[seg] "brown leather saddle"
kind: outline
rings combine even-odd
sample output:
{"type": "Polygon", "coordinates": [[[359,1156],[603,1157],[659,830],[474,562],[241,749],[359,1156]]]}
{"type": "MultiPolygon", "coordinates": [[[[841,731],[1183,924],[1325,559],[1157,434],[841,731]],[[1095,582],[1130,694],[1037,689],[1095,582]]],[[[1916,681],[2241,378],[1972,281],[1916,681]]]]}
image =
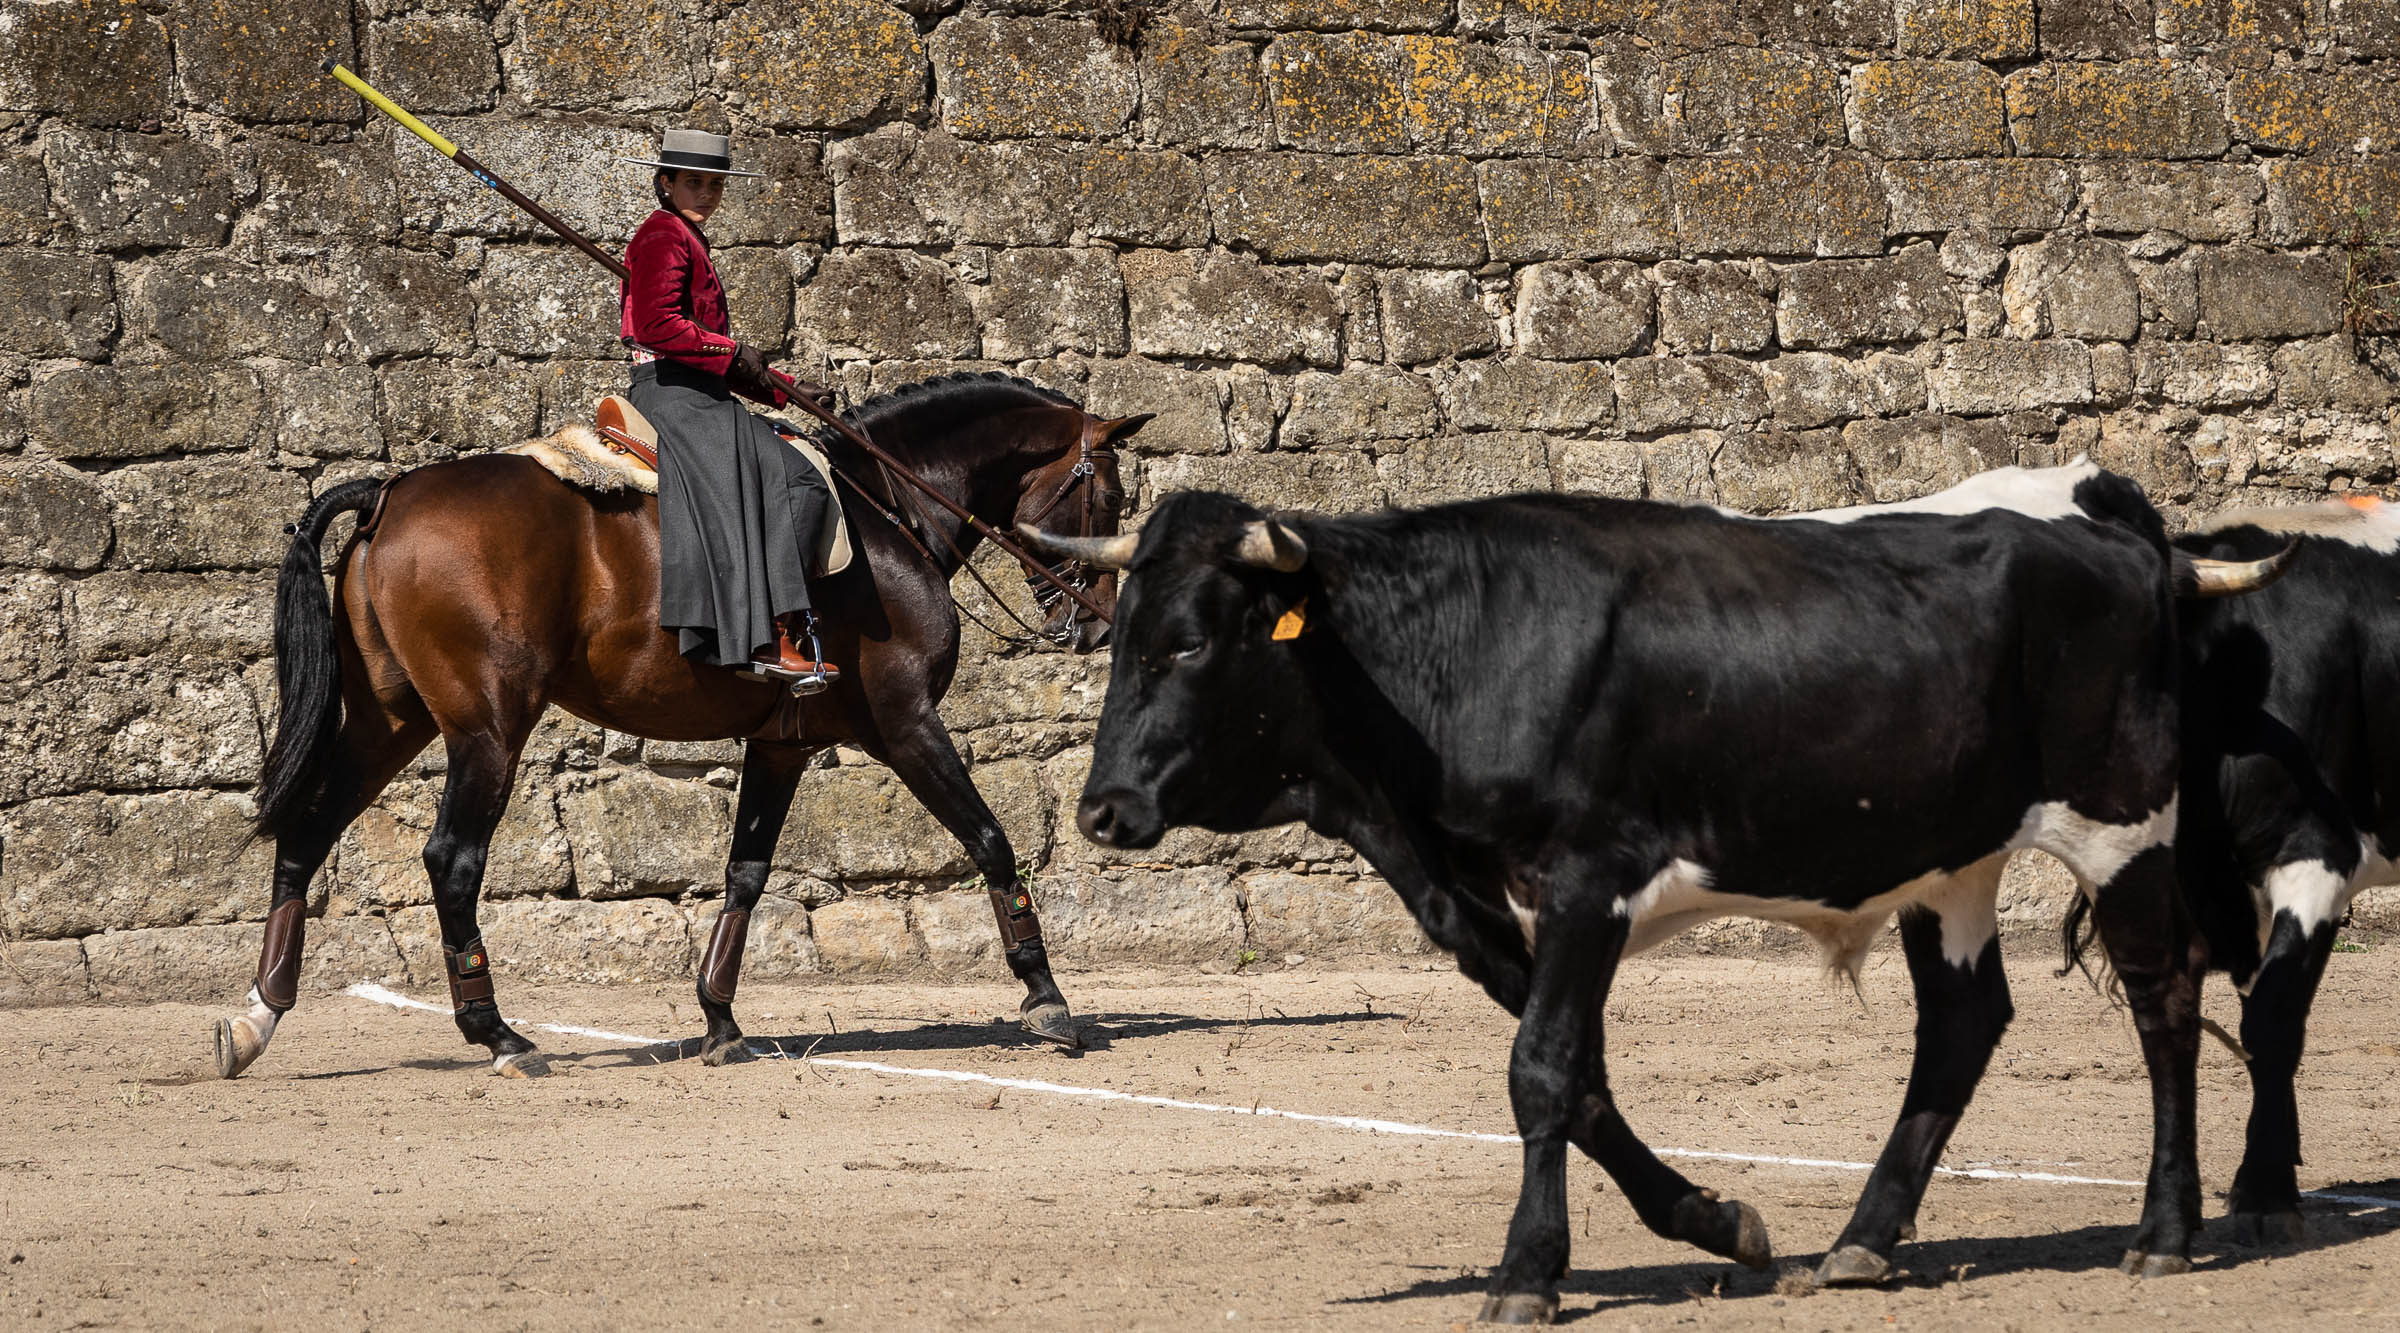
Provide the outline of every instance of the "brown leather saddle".
{"type": "MultiPolygon", "coordinates": [[[[601,398],[593,413],[593,430],[613,453],[624,455],[629,462],[656,473],[659,439],[656,429],[624,396],[611,394],[601,398]]],[[[830,520],[821,529],[813,562],[817,575],[837,574],[850,565],[853,553],[848,524],[835,489],[835,478],[827,458],[806,439],[776,424],[779,436],[814,467],[835,499],[829,510],[830,520]]]]}

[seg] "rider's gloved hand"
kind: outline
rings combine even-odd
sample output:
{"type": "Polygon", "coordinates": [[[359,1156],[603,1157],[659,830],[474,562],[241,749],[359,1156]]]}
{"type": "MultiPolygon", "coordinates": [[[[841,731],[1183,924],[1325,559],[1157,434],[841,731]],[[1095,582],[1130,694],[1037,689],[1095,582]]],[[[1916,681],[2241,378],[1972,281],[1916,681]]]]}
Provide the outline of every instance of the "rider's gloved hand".
{"type": "Polygon", "coordinates": [[[756,347],[746,344],[737,344],[733,360],[727,371],[728,380],[737,385],[754,386],[767,384],[767,362],[764,354],[756,347]]]}
{"type": "Polygon", "coordinates": [[[738,343],[734,356],[725,373],[727,387],[734,393],[773,408],[786,406],[787,397],[771,376],[764,353],[754,346],[738,343]]]}

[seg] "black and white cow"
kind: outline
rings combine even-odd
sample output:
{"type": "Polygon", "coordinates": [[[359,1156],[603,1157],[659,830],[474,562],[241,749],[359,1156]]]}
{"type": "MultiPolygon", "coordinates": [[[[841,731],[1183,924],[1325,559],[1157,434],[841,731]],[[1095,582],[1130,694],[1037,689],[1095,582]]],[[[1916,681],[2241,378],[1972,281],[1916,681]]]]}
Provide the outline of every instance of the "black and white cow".
{"type": "Polygon", "coordinates": [[[2244,1158],[2228,1199],[2238,1238],[2297,1241],[2299,1134],[2294,1088],[2307,1014],[2328,960],[2336,926],[2357,891],[2400,881],[2400,607],[2400,506],[2336,504],[2227,514],[2176,544],[2196,556],[2251,560],[2297,542],[2298,554],[2287,577],[2254,596],[2184,605],[2185,777],[2177,855],[2189,905],[2209,944],[2211,965],[2228,971],[2243,996],[2242,1036],[2254,1093],[2244,1158]]]}
{"type": "MultiPolygon", "coordinates": [[[[1990,472],[1924,501],[1771,521],[1665,504],[1534,494],[1353,517],[1273,516],[1217,493],[1168,495],[1137,539],[1079,544],[1072,553],[1128,569],[1112,675],[1078,823],[1095,842],[1145,848],[1176,824],[1236,832],[1297,819],[1360,850],[1466,973],[1520,1018],[1509,1088],[1524,1151],[1522,1191],[1483,1317],[1509,1323],[1547,1320],[1568,1258],[1563,1155],[1569,1141],[1599,1161],[1652,1230],[1757,1267],[1772,1253],[1757,1212],[1696,1186],[1649,1151],[1617,1112],[1603,1058],[1601,1011],[1619,959],[1703,920],[1737,913],[1789,922],[1821,940],[1834,966],[1852,969],[1895,913],[1919,1004],[1917,1053],[1898,1122],[1819,1278],[1834,1283],[1884,1279],[1944,1146],[2012,1013],[1996,937],[1995,889],[2008,852],[2039,846],[2077,873],[2135,1016],[2154,1095],[2154,1142],[2146,1205],[2123,1266],[2143,1275],[2184,1271],[2201,1210],[2194,1144],[2198,957],[2172,868],[2178,780],[2173,579],[2163,525],[2136,486],[2090,466],[1990,472]]],[[[2265,572],[2206,570],[2229,587],[2265,572]]]]}

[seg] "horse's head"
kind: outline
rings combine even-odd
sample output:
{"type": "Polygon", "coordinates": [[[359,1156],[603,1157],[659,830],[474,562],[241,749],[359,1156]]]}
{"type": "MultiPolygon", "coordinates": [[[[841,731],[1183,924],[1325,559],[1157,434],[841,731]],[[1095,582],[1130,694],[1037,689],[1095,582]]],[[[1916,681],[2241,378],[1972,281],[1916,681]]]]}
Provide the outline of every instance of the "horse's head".
{"type": "MultiPolygon", "coordinates": [[[[1025,473],[1013,521],[1018,529],[1066,538],[1100,539],[1119,534],[1125,492],[1120,481],[1117,444],[1137,432],[1154,414],[1144,413],[1118,418],[1099,418],[1072,408],[1073,441],[1056,458],[1025,473]]],[[[1028,585],[1047,615],[1039,630],[1043,636],[1082,652],[1090,652],[1108,643],[1110,627],[1044,579],[1029,574],[1028,585]]],[[[1113,615],[1117,588],[1117,572],[1069,556],[1052,563],[1051,570],[1113,615]]]]}

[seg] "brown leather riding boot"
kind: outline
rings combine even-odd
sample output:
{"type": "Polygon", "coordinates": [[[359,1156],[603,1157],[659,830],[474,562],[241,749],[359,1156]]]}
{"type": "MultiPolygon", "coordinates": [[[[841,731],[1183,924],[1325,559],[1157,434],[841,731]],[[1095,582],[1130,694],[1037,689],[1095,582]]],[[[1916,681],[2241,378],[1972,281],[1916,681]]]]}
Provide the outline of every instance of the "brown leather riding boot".
{"type": "Polygon", "coordinates": [[[823,661],[814,626],[813,613],[805,611],[777,617],[775,621],[777,636],[774,644],[753,654],[748,663],[749,673],[787,682],[795,695],[811,695],[822,692],[839,678],[839,668],[823,661]]]}

